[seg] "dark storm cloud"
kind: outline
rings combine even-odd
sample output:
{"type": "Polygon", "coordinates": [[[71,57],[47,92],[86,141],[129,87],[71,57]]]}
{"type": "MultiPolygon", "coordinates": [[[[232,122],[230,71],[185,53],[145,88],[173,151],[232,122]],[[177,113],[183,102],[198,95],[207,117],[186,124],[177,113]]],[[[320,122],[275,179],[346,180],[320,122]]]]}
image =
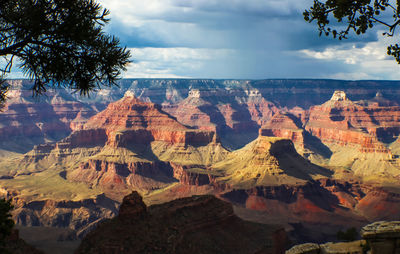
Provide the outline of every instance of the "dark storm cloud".
{"type": "MultiPolygon", "coordinates": [[[[304,10],[312,5],[312,0],[148,0],[144,1],[134,0],[127,1],[117,0],[103,0],[103,4],[112,11],[112,23],[108,30],[119,36],[123,44],[132,48],[158,48],[162,57],[151,63],[151,59],[146,58],[146,69],[142,66],[135,66],[146,71],[153,69],[158,71],[170,62],[172,74],[179,76],[214,77],[221,78],[225,77],[246,78],[291,77],[309,75],[313,77],[324,75],[329,76],[329,72],[336,72],[345,73],[349,71],[356,71],[354,66],[349,66],[348,62],[342,54],[338,61],[333,55],[320,60],[316,54],[340,45],[342,51],[347,50],[351,51],[353,47],[362,48],[378,39],[376,31],[363,36],[354,36],[347,40],[341,42],[325,36],[319,37],[316,24],[309,24],[304,21],[302,14],[304,10]],[[211,54],[205,59],[199,59],[198,51],[202,54],[211,54]],[[178,63],[193,66],[190,68],[178,68],[178,63]],[[171,52],[178,55],[179,61],[174,58],[171,52]],[[159,66],[155,61],[167,61],[159,66]],[[228,55],[222,50],[230,50],[228,55]],[[212,51],[203,51],[199,49],[209,49],[212,51]],[[171,57],[177,62],[173,65],[171,57]],[[308,50],[305,57],[303,50],[308,50]],[[185,58],[182,52],[189,55],[185,58]],[[165,48],[170,48],[169,54],[165,48]],[[182,49],[194,49],[194,51],[182,49]],[[183,50],[174,50],[179,48],[183,50]]],[[[151,51],[153,57],[157,58],[157,51],[151,51]]]]}
{"type": "MultiPolygon", "coordinates": [[[[259,0],[236,1],[221,0],[215,1],[193,0],[175,0],[159,6],[159,10],[155,12],[141,10],[132,8],[131,14],[128,10],[117,11],[124,13],[121,17],[116,13],[115,22],[119,25],[113,25],[112,30],[117,32],[128,47],[182,47],[205,48],[262,48],[266,49],[278,46],[292,50],[308,48],[316,48],[320,49],[326,46],[337,44],[337,40],[323,36],[319,37],[316,25],[305,23],[302,13],[312,1],[302,0],[275,0],[271,1],[259,0]],[[127,15],[133,15],[143,22],[139,24],[132,24],[121,22],[127,15]]],[[[363,43],[376,40],[376,34],[371,34],[363,38],[356,37],[350,38],[349,43],[358,42],[363,43]]]]}

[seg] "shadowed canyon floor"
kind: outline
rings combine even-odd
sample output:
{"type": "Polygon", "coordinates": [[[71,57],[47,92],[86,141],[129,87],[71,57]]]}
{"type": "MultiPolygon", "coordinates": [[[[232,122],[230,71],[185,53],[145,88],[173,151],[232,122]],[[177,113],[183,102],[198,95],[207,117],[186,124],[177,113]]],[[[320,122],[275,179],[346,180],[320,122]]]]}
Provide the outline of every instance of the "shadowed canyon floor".
{"type": "Polygon", "coordinates": [[[115,217],[122,198],[133,190],[138,191],[148,206],[194,195],[214,195],[233,204],[235,213],[243,219],[270,225],[281,225],[289,232],[293,242],[322,242],[334,239],[336,231],[353,226],[358,228],[370,222],[383,219],[398,220],[400,209],[400,140],[400,109],[399,102],[400,84],[388,82],[357,83],[333,81],[238,81],[186,80],[123,80],[119,89],[102,91],[90,98],[83,99],[71,96],[68,91],[56,90],[37,105],[28,95],[26,81],[13,80],[15,86],[6,110],[0,113],[0,157],[0,194],[15,199],[14,218],[19,225],[68,229],[78,238],[83,237],[105,219],[115,217]]]}

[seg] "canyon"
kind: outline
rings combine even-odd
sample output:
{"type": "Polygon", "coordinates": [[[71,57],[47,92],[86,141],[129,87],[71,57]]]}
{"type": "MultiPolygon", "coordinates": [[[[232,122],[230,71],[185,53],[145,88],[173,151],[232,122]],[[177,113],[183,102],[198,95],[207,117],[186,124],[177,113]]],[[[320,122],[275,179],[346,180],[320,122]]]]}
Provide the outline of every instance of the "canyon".
{"type": "Polygon", "coordinates": [[[19,225],[69,228],[77,238],[82,238],[103,221],[115,217],[124,197],[135,190],[141,195],[146,206],[160,205],[171,200],[199,195],[212,195],[233,205],[233,212],[242,219],[286,230],[293,243],[330,241],[335,237],[337,231],[350,227],[360,228],[364,225],[379,220],[399,220],[400,204],[400,139],[400,83],[384,81],[286,80],[121,80],[118,88],[104,89],[84,99],[63,89],[51,90],[46,97],[36,99],[31,97],[28,80],[13,80],[8,103],[0,115],[0,195],[14,200],[14,219],[19,225]]]}

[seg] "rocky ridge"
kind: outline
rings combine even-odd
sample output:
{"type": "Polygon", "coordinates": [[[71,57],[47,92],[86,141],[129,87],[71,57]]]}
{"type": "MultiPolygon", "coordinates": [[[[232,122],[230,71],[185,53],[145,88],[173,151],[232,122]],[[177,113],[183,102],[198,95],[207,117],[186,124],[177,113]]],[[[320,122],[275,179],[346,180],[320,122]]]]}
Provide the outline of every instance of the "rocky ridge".
{"type": "Polygon", "coordinates": [[[125,198],[121,206],[119,216],[98,226],[99,227],[85,237],[76,253],[99,253],[100,249],[102,253],[226,253],[282,253],[286,242],[286,236],[282,228],[247,222],[242,220],[235,216],[231,205],[212,196],[194,196],[189,198],[179,199],[160,205],[147,207],[138,193],[134,192],[125,198]]]}

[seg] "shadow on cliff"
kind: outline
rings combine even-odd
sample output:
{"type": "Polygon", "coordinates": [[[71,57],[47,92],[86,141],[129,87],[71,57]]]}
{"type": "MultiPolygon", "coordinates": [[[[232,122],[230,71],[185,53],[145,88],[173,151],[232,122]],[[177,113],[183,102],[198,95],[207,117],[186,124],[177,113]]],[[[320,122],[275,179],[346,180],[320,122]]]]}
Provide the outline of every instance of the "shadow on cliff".
{"type": "MultiPolygon", "coordinates": [[[[247,189],[235,189],[225,193],[221,197],[241,206],[260,211],[270,211],[271,213],[278,212],[289,212],[288,216],[296,217],[295,213],[312,213],[319,214],[329,212],[334,212],[337,207],[339,207],[340,202],[338,198],[322,185],[320,181],[314,181],[312,180],[302,185],[297,186],[293,185],[267,186],[257,186],[247,189]],[[254,203],[254,197],[256,197],[257,202],[254,203]],[[256,205],[255,207],[252,206],[252,202],[256,205]],[[273,202],[271,201],[277,201],[280,203],[273,202]]],[[[285,216],[284,214],[280,214],[280,216],[285,216]]]]}
{"type": "MultiPolygon", "coordinates": [[[[150,143],[138,144],[126,142],[123,147],[131,151],[136,154],[136,158],[143,160],[147,160],[153,162],[158,170],[155,172],[155,168],[144,171],[138,171],[134,173],[141,176],[150,178],[157,181],[164,183],[169,183],[178,181],[173,177],[173,169],[170,164],[159,160],[157,156],[152,151],[150,143]]],[[[118,171],[119,175],[126,177],[133,172],[127,169],[129,168],[123,167],[118,171]]]]}
{"type": "Polygon", "coordinates": [[[284,173],[295,178],[308,181],[313,180],[312,175],[321,175],[325,177],[330,177],[334,174],[331,170],[321,167],[310,162],[297,153],[294,147],[292,142],[288,142],[284,139],[273,144],[270,149],[270,153],[277,159],[279,163],[279,167],[284,171],[284,173]]]}
{"type": "Polygon", "coordinates": [[[305,147],[318,154],[328,159],[332,156],[333,153],[332,152],[326,145],[321,142],[321,140],[311,134],[307,131],[304,131],[304,141],[305,147]]]}
{"type": "Polygon", "coordinates": [[[7,117],[8,114],[0,115],[0,122],[7,127],[2,127],[2,140],[0,140],[0,149],[5,149],[3,150],[19,153],[26,153],[32,150],[35,145],[47,143],[50,141],[55,142],[67,137],[71,132],[69,125],[63,122],[59,118],[57,113],[51,105],[47,103],[38,103],[32,104],[11,104],[8,109],[8,111],[16,111],[14,118],[7,117]],[[17,122],[19,126],[14,126],[13,122],[17,122]],[[33,111],[35,113],[25,113],[33,111]]]}
{"type": "Polygon", "coordinates": [[[210,122],[217,126],[216,132],[221,138],[223,145],[231,150],[235,150],[240,148],[246,145],[255,139],[258,135],[258,130],[259,126],[256,122],[252,120],[250,113],[244,107],[232,102],[227,99],[219,98],[218,102],[211,101],[209,105],[203,105],[198,108],[210,117],[210,122]],[[229,105],[233,111],[232,116],[232,121],[231,126],[228,125],[227,120],[219,108],[214,105],[218,105],[216,104],[229,105]]]}

